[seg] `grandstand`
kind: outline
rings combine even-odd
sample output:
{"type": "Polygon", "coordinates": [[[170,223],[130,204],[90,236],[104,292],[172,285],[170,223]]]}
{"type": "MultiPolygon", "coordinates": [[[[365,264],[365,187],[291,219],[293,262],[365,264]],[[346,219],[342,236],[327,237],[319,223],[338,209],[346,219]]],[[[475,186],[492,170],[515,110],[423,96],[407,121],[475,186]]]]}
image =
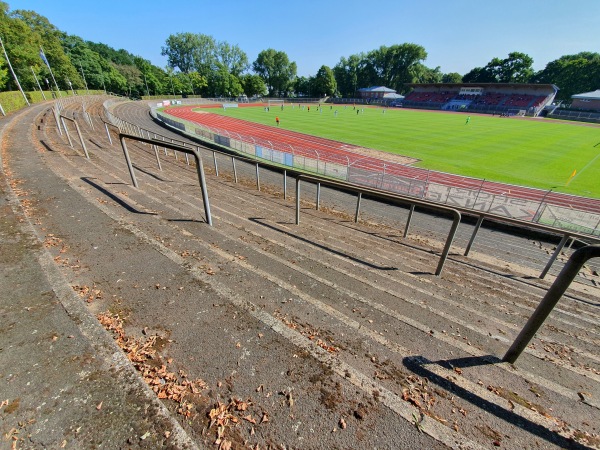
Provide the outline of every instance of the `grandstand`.
{"type": "Polygon", "coordinates": [[[537,116],[545,106],[551,104],[558,90],[557,86],[550,84],[482,83],[472,84],[442,83],[416,83],[407,85],[414,90],[406,96],[403,103],[405,107],[426,109],[473,112],[493,114],[522,115],[537,116]]]}

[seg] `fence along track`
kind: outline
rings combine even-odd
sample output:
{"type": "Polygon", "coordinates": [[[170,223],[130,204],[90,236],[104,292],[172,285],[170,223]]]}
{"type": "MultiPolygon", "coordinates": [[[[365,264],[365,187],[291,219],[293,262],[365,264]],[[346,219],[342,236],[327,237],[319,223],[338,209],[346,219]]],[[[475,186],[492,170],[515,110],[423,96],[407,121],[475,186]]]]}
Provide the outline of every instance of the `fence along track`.
{"type": "MultiPolygon", "coordinates": [[[[313,145],[318,149],[323,150],[321,154],[307,146],[304,150],[298,149],[305,170],[319,171],[319,160],[339,168],[326,174],[329,176],[359,184],[425,199],[469,210],[473,213],[486,213],[501,217],[554,226],[560,229],[592,235],[600,235],[600,200],[585,198],[513,185],[509,185],[406,166],[373,158],[353,158],[352,164],[348,159],[351,152],[341,155],[336,149],[332,160],[320,145],[320,139],[315,139],[313,145]],[[317,163],[306,164],[313,157],[312,152],[317,153],[317,163]]],[[[254,152],[253,147],[270,147],[273,152],[285,155],[291,151],[291,156],[296,155],[293,146],[277,140],[276,131],[269,131],[269,138],[261,141],[258,137],[240,134],[221,127],[215,127],[201,123],[209,119],[210,115],[191,114],[191,107],[173,109],[156,115],[164,121],[177,122],[183,126],[183,130],[193,135],[199,133],[198,129],[206,129],[205,137],[219,143],[219,136],[226,137],[227,143],[238,150],[254,152]],[[246,145],[235,146],[232,141],[241,140],[246,145]]],[[[253,128],[264,130],[272,128],[257,124],[253,128]]],[[[285,156],[277,156],[277,162],[285,161],[285,156]]],[[[269,157],[261,154],[264,159],[269,157]]]]}
{"type": "MultiPolygon", "coordinates": [[[[465,256],[468,254],[475,241],[479,229],[484,219],[496,221],[506,222],[520,226],[526,226],[552,233],[562,234],[563,239],[556,248],[554,253],[546,264],[545,268],[541,271],[540,278],[544,278],[550,269],[556,259],[562,251],[569,238],[574,239],[581,239],[587,241],[600,241],[590,236],[579,233],[566,231],[556,228],[544,225],[531,223],[526,221],[513,219],[509,217],[504,217],[489,213],[475,212],[471,209],[462,207],[458,205],[454,208],[459,210],[464,214],[476,214],[479,218],[478,223],[473,232],[466,249],[465,256]]],[[[254,157],[258,160],[257,155],[252,155],[253,150],[249,150],[247,146],[237,146],[233,144],[235,141],[235,136],[228,135],[227,141],[224,143],[228,146],[232,145],[239,151],[245,152],[254,157]]],[[[209,139],[222,144],[216,135],[211,130],[209,139]]],[[[188,132],[187,127],[187,122],[183,121],[179,130],[188,132]]],[[[595,216],[592,219],[596,225],[600,224],[600,215],[597,223],[595,216]]],[[[286,158],[281,157],[277,157],[277,162],[282,162],[286,158]]],[[[169,119],[165,119],[169,121],[172,125],[177,123],[169,119]]],[[[537,215],[542,205],[537,205],[537,215]]],[[[272,150],[270,155],[274,155],[275,150],[272,150]]],[[[324,174],[332,175],[325,170],[324,174]]],[[[318,160],[316,166],[318,170],[318,160]]],[[[495,186],[499,183],[493,183],[495,186]]],[[[463,176],[458,178],[464,179],[463,176]]]]}

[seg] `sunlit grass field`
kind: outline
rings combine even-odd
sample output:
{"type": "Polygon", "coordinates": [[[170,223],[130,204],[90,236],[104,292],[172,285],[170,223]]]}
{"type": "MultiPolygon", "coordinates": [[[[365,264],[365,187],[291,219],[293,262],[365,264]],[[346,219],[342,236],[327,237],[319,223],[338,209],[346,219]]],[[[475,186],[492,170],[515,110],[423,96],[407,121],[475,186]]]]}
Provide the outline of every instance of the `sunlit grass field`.
{"type": "Polygon", "coordinates": [[[388,152],[409,156],[421,160],[414,166],[495,181],[552,190],[583,196],[600,198],[600,127],[578,123],[562,122],[544,119],[503,118],[496,116],[472,115],[468,124],[466,113],[439,112],[391,108],[386,109],[366,107],[358,113],[351,106],[323,104],[321,113],[315,105],[311,105],[310,111],[286,103],[283,109],[272,105],[269,112],[265,112],[264,107],[251,107],[220,109],[211,109],[210,112],[264,124],[276,126],[275,117],[279,117],[282,128],[388,152]],[[575,169],[577,174],[570,179],[575,169]]]}

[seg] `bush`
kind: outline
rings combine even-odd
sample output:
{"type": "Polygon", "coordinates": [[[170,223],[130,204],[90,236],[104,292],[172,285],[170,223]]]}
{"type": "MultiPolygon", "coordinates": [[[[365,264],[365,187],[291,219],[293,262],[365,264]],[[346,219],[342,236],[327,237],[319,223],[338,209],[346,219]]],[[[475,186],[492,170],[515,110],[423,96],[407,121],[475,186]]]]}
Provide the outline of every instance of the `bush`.
{"type": "MultiPolygon", "coordinates": [[[[20,91],[8,91],[6,92],[0,92],[0,104],[6,114],[19,110],[27,105],[20,91]]],[[[43,97],[40,91],[30,91],[28,92],[24,92],[30,104],[39,103],[44,101],[43,97]]],[[[53,100],[53,93],[50,91],[43,91],[47,101],[48,100],[53,100]]],[[[89,95],[99,95],[104,94],[104,91],[100,90],[90,90],[89,95]]],[[[72,96],[72,91],[60,91],[61,96],[64,97],[72,96]]],[[[80,90],[75,92],[80,95],[86,95],[88,91],[80,90]]]]}

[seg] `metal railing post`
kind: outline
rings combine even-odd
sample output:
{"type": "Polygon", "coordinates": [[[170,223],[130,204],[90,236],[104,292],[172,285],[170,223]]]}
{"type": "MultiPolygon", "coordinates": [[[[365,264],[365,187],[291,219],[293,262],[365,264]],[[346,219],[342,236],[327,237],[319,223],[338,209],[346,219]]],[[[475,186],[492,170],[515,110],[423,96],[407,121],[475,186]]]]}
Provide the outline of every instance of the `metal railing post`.
{"type": "Polygon", "coordinates": [[[73,120],[77,133],[80,139],[81,144],[83,148],[85,155],[87,159],[90,159],[89,156],[84,140],[77,122],[74,120],[73,120]]]}
{"type": "Polygon", "coordinates": [[[57,127],[60,135],[62,136],[63,134],[61,126],[59,119],[59,116],[57,111],[56,108],[51,108],[52,111],[57,124],[57,127]]]}
{"type": "Polygon", "coordinates": [[[484,215],[480,215],[477,222],[469,242],[464,253],[464,256],[468,256],[468,255],[473,244],[475,240],[477,234],[481,226],[484,219],[484,215]]]}
{"type": "Polygon", "coordinates": [[[260,191],[260,181],[259,166],[258,162],[255,164],[256,168],[256,180],[257,190],[260,191]]]}
{"type": "Polygon", "coordinates": [[[461,219],[461,214],[457,211],[453,211],[454,218],[453,223],[451,229],[447,238],[446,243],[436,270],[435,275],[437,276],[441,275],[442,270],[450,250],[453,240],[455,236],[461,219]]]}
{"type": "Polygon", "coordinates": [[[358,194],[356,208],[355,216],[354,221],[356,224],[358,221],[359,215],[361,202],[362,196],[362,192],[359,192],[358,194]]]}
{"type": "Polygon", "coordinates": [[[152,144],[152,147],[154,151],[158,167],[160,171],[162,171],[161,160],[160,162],[158,147],[154,144],[152,144]]]}
{"type": "Polygon", "coordinates": [[[133,184],[135,188],[138,188],[138,185],[132,165],[125,140],[125,136],[120,136],[120,140],[127,165],[132,181],[133,184]]]}
{"type": "Polygon", "coordinates": [[[213,159],[215,171],[216,178],[217,177],[219,176],[218,166],[216,157],[216,153],[217,152],[213,151],[213,159]]]}
{"type": "Polygon", "coordinates": [[[320,199],[321,187],[321,183],[317,183],[317,187],[316,202],[316,210],[319,210],[320,206],[320,199]]]}
{"type": "Polygon", "coordinates": [[[288,199],[287,198],[287,171],[288,170],[284,169],[283,174],[283,182],[284,200],[288,199]]]}
{"type": "Polygon", "coordinates": [[[570,236],[569,234],[564,234],[563,237],[557,246],[553,254],[545,267],[539,277],[540,279],[544,279],[544,278],[562,250],[568,240],[570,236]]]}
{"type": "Polygon", "coordinates": [[[407,237],[411,222],[413,214],[415,209],[415,205],[413,204],[411,204],[405,228],[403,236],[405,238],[407,237]]]}
{"type": "Polygon", "coordinates": [[[212,227],[212,218],[210,208],[210,204],[206,185],[205,176],[202,159],[198,150],[191,149],[193,150],[196,161],[196,166],[201,188],[203,199],[203,204],[208,225],[212,227]]]}
{"type": "Polygon", "coordinates": [[[296,225],[299,225],[300,221],[300,178],[296,176],[296,225]]]}
{"type": "Polygon", "coordinates": [[[113,144],[108,127],[109,126],[105,123],[104,123],[108,139],[111,146],[113,145],[113,144]]]}
{"type": "Polygon", "coordinates": [[[62,123],[62,125],[65,131],[65,133],[67,136],[69,144],[71,148],[74,148],[73,145],[70,135],[66,126],[64,120],[62,116],[60,116],[60,119],[62,123]]]}
{"type": "Polygon", "coordinates": [[[235,158],[233,155],[231,158],[232,162],[232,166],[233,170],[234,178],[235,183],[238,183],[238,179],[236,167],[235,158]]]}
{"type": "Polygon", "coordinates": [[[552,285],[509,349],[503,357],[503,361],[511,363],[515,363],[558,302],[587,260],[600,256],[600,245],[591,245],[579,249],[573,253],[552,285]]]}

